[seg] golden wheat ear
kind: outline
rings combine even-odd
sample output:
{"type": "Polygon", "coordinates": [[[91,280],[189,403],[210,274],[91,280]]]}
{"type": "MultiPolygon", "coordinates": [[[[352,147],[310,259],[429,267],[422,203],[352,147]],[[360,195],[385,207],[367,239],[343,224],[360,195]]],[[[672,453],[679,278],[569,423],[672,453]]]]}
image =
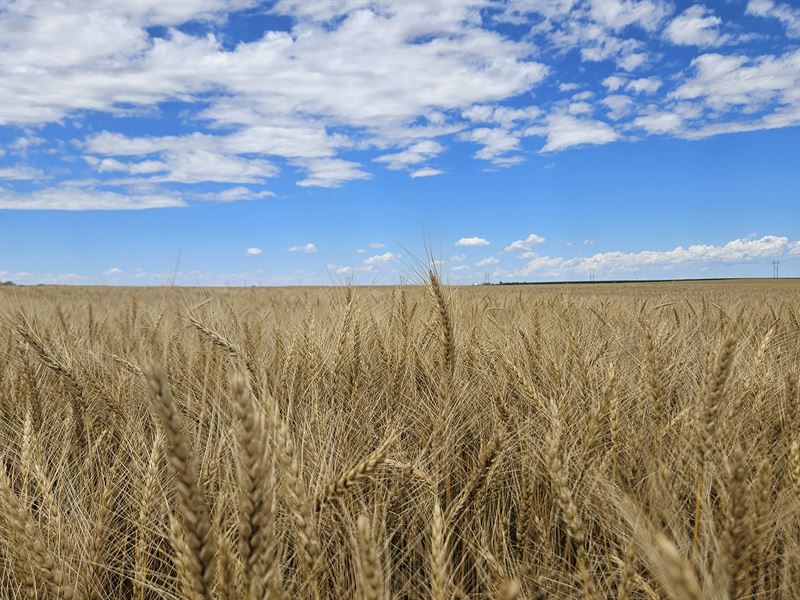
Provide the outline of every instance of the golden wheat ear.
{"type": "Polygon", "coordinates": [[[154,407],[161,420],[167,443],[167,461],[171,468],[178,499],[179,518],[182,525],[185,545],[187,552],[184,558],[189,587],[197,598],[210,599],[215,579],[215,554],[213,534],[208,510],[198,480],[193,461],[192,451],[183,431],[183,420],[163,370],[153,362],[147,366],[146,372],[152,393],[154,407]]]}
{"type": "Polygon", "coordinates": [[[233,405],[237,420],[239,493],[239,535],[240,557],[244,566],[245,586],[251,598],[261,598],[272,584],[270,580],[278,575],[274,526],[274,490],[272,453],[268,443],[265,419],[255,403],[245,376],[237,373],[232,380],[233,405]]]}
{"type": "MultiPolygon", "coordinates": [[[[13,489],[12,483],[3,464],[0,468],[0,519],[11,534],[14,544],[7,547],[20,565],[28,564],[55,596],[64,600],[71,600],[76,597],[74,587],[69,584],[61,567],[56,561],[46,543],[41,531],[29,512],[24,509],[13,489]]],[[[35,579],[25,576],[24,586],[29,589],[35,589],[35,579]]]]}

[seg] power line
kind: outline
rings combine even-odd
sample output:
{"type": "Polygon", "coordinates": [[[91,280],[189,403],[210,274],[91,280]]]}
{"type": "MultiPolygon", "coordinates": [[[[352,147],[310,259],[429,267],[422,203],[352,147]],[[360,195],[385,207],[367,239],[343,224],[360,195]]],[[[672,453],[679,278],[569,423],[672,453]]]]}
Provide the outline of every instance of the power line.
{"type": "Polygon", "coordinates": [[[772,261],[773,269],[773,278],[778,278],[780,277],[779,272],[780,261],[776,259],[772,261]]]}

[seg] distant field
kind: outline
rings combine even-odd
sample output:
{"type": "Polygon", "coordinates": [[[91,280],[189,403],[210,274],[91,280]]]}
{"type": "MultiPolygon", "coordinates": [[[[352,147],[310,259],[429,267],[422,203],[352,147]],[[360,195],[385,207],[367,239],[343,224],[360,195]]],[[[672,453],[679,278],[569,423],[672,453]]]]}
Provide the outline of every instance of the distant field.
{"type": "Polygon", "coordinates": [[[0,597],[7,598],[471,598],[800,598],[800,284],[797,280],[445,287],[434,278],[424,286],[308,288],[152,288],[0,287],[0,597]]]}

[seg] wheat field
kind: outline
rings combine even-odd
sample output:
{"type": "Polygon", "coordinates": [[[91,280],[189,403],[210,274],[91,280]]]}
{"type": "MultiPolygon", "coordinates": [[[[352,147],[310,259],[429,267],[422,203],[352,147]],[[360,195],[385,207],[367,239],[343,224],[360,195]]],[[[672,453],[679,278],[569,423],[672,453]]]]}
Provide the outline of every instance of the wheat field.
{"type": "Polygon", "coordinates": [[[790,281],[650,284],[446,287],[434,276],[417,286],[248,289],[1,288],[0,310],[0,596],[4,598],[255,598],[463,599],[561,598],[680,599],[794,598],[800,596],[800,414],[797,370],[800,365],[800,285],[790,281]]]}

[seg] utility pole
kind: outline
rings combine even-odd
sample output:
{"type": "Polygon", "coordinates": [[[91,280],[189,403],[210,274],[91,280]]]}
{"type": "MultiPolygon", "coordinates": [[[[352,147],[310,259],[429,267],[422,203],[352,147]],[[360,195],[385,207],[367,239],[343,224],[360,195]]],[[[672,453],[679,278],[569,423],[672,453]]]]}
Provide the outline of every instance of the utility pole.
{"type": "Polygon", "coordinates": [[[490,276],[489,272],[485,272],[484,275],[484,282],[485,284],[489,284],[490,282],[490,276]]]}
{"type": "Polygon", "coordinates": [[[772,261],[773,269],[773,278],[779,278],[779,271],[780,261],[776,259],[772,261]]]}

